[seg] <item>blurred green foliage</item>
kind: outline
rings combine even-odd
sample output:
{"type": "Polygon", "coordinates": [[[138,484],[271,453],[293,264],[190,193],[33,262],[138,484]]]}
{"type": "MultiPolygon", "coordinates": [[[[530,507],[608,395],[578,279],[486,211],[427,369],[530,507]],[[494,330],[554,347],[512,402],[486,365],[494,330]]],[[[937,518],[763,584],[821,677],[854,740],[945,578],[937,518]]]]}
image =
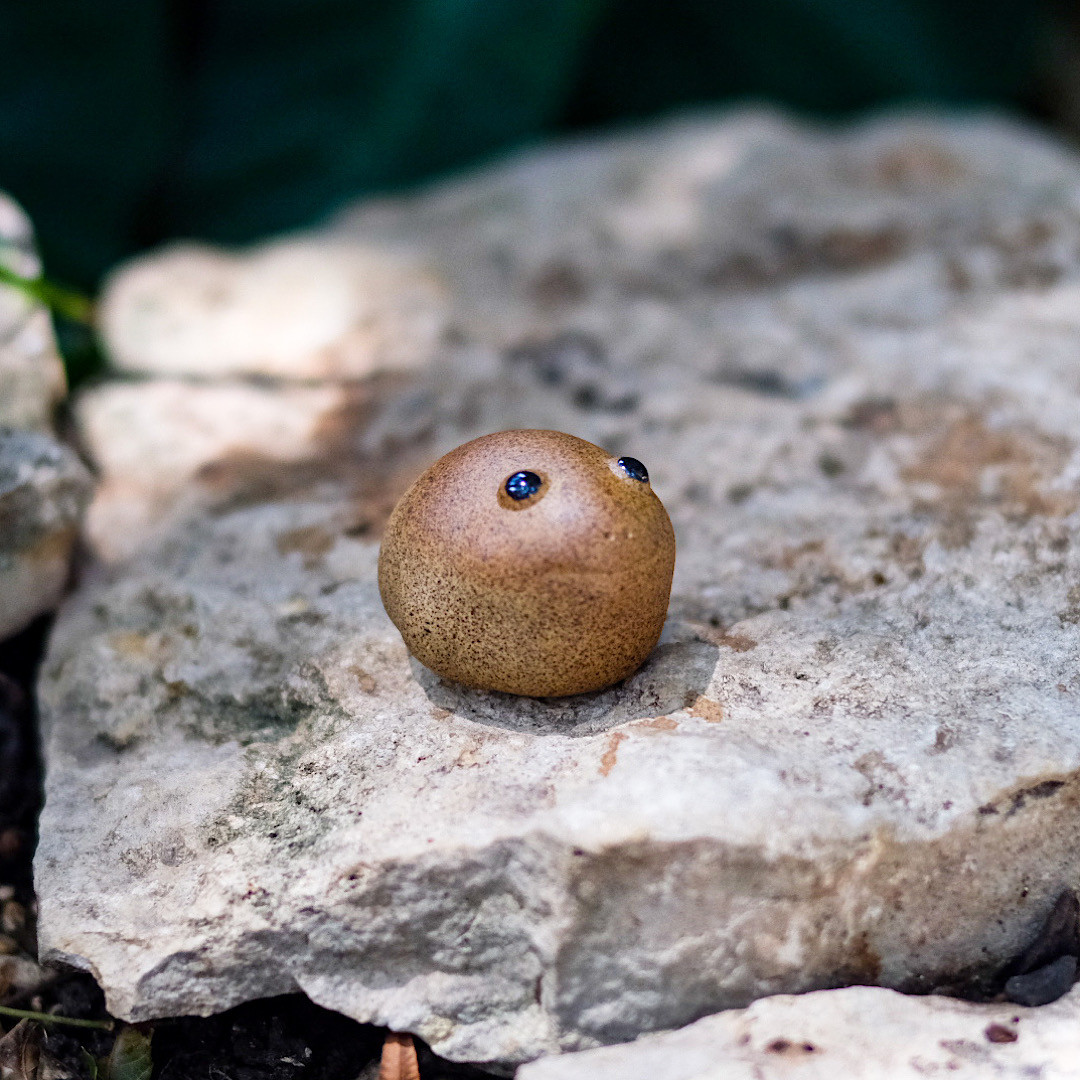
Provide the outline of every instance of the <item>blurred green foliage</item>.
{"type": "Polygon", "coordinates": [[[123,256],[178,235],[239,242],[316,220],[358,194],[405,185],[557,130],[647,115],[692,103],[751,97],[775,100],[801,110],[830,113],[904,99],[1022,104],[1031,98],[1044,12],[1031,0],[325,0],[0,0],[0,185],[22,201],[35,220],[50,272],[61,280],[92,289],[103,271],[123,256]]]}

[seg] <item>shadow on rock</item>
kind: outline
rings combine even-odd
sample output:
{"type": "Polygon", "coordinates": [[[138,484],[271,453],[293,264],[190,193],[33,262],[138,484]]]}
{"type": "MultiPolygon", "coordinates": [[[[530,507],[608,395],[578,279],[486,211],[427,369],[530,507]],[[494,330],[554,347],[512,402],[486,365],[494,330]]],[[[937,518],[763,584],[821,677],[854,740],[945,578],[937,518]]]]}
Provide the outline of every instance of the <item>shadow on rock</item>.
{"type": "Polygon", "coordinates": [[[660,646],[633,676],[605,690],[563,698],[531,698],[502,693],[476,690],[442,679],[413,658],[409,658],[415,678],[434,705],[481,724],[536,735],[592,736],[632,720],[654,717],[683,709],[693,703],[709,684],[719,656],[719,647],[696,640],[660,646]]]}

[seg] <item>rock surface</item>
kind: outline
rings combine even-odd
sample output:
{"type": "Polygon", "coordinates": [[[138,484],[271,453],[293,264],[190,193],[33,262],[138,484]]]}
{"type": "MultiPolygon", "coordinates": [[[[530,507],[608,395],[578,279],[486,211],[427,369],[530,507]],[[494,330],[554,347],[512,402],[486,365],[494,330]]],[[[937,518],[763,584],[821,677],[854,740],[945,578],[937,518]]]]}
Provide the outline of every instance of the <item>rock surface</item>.
{"type": "Polygon", "coordinates": [[[807,1080],[922,1080],[927,1076],[946,1075],[957,1080],[1073,1080],[1080,1054],[1080,990],[1055,1004],[1035,1010],[1006,1005],[979,1005],[938,997],[906,997],[882,988],[855,987],[794,997],[779,996],[758,1001],[746,1009],[715,1015],[675,1032],[645,1037],[633,1043],[545,1059],[520,1069],[516,1080],[780,1080],[794,1076],[807,1080]]]}
{"type": "MultiPolygon", "coordinates": [[[[56,607],[66,582],[79,520],[89,496],[89,477],[75,455],[51,438],[53,415],[66,389],[62,364],[56,348],[48,312],[11,287],[0,285],[0,640],[20,630],[35,617],[56,607]]],[[[14,203],[0,192],[0,264],[30,278],[40,272],[28,219],[14,203]]]]}
{"type": "MultiPolygon", "coordinates": [[[[771,994],[866,982],[910,990],[987,985],[1035,932],[1061,891],[1080,882],[1080,452],[1080,163],[1026,129],[991,120],[892,118],[836,133],[797,128],[769,115],[742,114],[554,149],[404,201],[361,206],[314,243],[419,251],[448,284],[446,321],[430,364],[312,389],[308,410],[232,408],[225,379],[107,387],[81,403],[82,434],[107,476],[94,541],[104,561],[60,617],[41,680],[49,786],[36,867],[44,952],[95,971],[116,1014],[132,1019],[220,1010],[240,1000],[297,989],[353,1017],[419,1033],[443,1056],[507,1066],[547,1053],[622,1041],[771,994]],[[412,661],[379,605],[375,574],[379,530],[397,492],[428,463],[470,436],[514,426],[559,428],[645,462],[677,528],[679,552],[670,617],[655,658],[620,688],[563,701],[514,699],[445,685],[412,661]],[[156,394],[161,422],[123,426],[101,419],[119,403],[133,415],[156,394]]],[[[280,379],[255,388],[275,396],[297,390],[280,379]]]]}

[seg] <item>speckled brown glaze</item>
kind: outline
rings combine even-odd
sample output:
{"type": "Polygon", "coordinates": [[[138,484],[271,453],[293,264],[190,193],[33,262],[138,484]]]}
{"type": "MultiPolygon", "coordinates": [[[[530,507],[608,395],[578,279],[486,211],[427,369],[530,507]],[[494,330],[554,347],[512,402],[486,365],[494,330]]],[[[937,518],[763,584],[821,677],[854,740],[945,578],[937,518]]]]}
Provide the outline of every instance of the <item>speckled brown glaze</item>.
{"type": "Polygon", "coordinates": [[[675,537],[668,515],[649,483],[629,478],[603,449],[575,437],[554,431],[522,430],[491,434],[464,444],[434,463],[401,498],[388,523],[379,558],[379,584],[384,605],[413,655],[439,675],[473,687],[532,696],[562,696],[602,689],[634,673],[654,648],[665,620],[674,567],[675,537]],[[503,491],[508,477],[521,470],[536,472],[545,482],[530,500],[514,503],[503,491]]]}

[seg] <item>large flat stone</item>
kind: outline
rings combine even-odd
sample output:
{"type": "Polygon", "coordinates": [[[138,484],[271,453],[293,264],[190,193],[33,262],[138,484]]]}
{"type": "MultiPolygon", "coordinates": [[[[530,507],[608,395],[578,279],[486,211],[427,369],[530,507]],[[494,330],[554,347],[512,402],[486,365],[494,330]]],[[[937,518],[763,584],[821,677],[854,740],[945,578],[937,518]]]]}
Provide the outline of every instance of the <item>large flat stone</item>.
{"type": "MultiPolygon", "coordinates": [[[[262,477],[278,468],[283,484],[221,486],[218,499],[185,482],[157,509],[139,494],[144,532],[108,570],[99,567],[59,619],[41,682],[49,788],[36,869],[44,951],[95,971],[115,1013],[132,1019],[202,1011],[298,987],[334,1010],[420,1034],[445,1056],[506,1066],[546,1053],[626,1040],[770,994],[865,982],[911,990],[980,985],[1028,941],[1061,891],[1080,879],[1080,546],[1080,377],[1080,167],[1071,155],[1025,130],[984,120],[895,120],[828,135],[750,114],[549,151],[417,198],[358,209],[337,226],[356,243],[417,246],[451,285],[452,308],[438,361],[378,387],[328,443],[309,439],[300,473],[273,451],[254,455],[262,477]],[[377,529],[402,479],[469,436],[516,425],[560,428],[645,461],[677,528],[679,555],[669,624],[654,660],[621,688],[557,703],[474,693],[442,683],[411,661],[377,601],[377,529]]],[[[151,494],[170,463],[230,459],[220,428],[200,444],[177,419],[174,456],[151,425],[98,425],[91,443],[112,484],[151,494]]],[[[177,418],[198,395],[176,383],[177,418]]]]}
{"type": "Polygon", "coordinates": [[[1009,1005],[980,1005],[938,997],[906,997],[878,988],[855,987],[794,997],[781,996],[760,1000],[748,1008],[712,1016],[676,1032],[646,1037],[629,1044],[544,1059],[519,1070],[516,1080],[783,1080],[795,1076],[803,1080],[919,1080],[932,1075],[963,1080],[1069,1080],[1076,1076],[1080,1049],[1080,990],[1052,1005],[1032,1010],[1009,1005]]]}

